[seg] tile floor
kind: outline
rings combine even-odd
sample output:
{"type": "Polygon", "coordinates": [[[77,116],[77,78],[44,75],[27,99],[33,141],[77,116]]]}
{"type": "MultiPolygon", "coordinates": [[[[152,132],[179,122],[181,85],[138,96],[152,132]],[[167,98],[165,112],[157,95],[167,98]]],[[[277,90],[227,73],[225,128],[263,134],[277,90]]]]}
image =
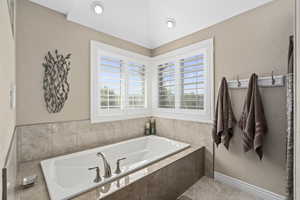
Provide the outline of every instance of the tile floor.
{"type": "Polygon", "coordinates": [[[255,197],[249,194],[227,185],[216,181],[212,179],[207,177],[203,177],[195,184],[186,191],[178,200],[262,200],[261,198],[255,197]]]}

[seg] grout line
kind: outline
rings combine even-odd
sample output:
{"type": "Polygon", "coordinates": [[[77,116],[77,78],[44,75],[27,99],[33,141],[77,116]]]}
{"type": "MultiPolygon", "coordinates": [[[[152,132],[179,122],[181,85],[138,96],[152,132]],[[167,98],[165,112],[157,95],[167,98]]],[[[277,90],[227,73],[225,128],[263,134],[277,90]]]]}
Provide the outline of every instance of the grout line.
{"type": "Polygon", "coordinates": [[[17,134],[16,133],[16,129],[17,127],[15,126],[13,131],[12,138],[11,136],[9,147],[7,153],[5,157],[5,160],[3,168],[6,168],[7,164],[8,164],[9,156],[11,152],[13,143],[15,138],[17,134]]]}

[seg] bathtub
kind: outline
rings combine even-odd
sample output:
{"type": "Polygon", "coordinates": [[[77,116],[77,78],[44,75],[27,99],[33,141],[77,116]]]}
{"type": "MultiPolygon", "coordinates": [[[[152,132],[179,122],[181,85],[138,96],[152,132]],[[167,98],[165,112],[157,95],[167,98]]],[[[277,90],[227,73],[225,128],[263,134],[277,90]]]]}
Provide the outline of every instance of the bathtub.
{"type": "Polygon", "coordinates": [[[65,200],[74,197],[95,187],[98,187],[137,170],[139,170],[157,161],[179,152],[189,147],[190,145],[165,138],[156,136],[146,136],[110,145],[105,146],[84,151],[41,161],[41,166],[51,200],[65,200]],[[103,161],[96,154],[101,151],[106,157],[111,167],[112,175],[110,178],[103,178],[104,169],[103,166],[103,161]],[[102,181],[98,183],[94,183],[93,181],[96,176],[96,171],[89,171],[87,168],[99,166],[102,179],[102,181]],[[121,162],[121,174],[115,174],[116,164],[117,159],[123,158],[124,157],[127,159],[121,162]]]}

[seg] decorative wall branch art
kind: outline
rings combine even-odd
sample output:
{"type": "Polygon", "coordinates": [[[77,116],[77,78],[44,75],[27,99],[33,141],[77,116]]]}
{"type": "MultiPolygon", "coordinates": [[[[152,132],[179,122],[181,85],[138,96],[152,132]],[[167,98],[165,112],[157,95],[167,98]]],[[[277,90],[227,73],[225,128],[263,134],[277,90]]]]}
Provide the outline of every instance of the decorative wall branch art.
{"type": "Polygon", "coordinates": [[[58,53],[58,50],[55,50],[53,56],[50,51],[47,54],[44,59],[45,59],[44,63],[42,64],[44,68],[44,77],[43,81],[44,97],[47,109],[49,113],[57,113],[61,111],[68,97],[68,94],[70,90],[70,86],[68,82],[68,73],[70,69],[70,64],[71,64],[70,60],[71,54],[63,55],[58,53]]]}

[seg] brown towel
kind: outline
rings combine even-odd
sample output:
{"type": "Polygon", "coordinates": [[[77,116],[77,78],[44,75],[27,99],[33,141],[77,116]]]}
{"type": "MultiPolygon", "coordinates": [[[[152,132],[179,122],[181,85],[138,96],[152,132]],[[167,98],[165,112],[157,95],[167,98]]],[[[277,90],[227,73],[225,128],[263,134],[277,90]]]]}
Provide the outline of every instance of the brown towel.
{"type": "Polygon", "coordinates": [[[230,95],[229,97],[228,87],[227,83],[226,78],[223,78],[220,87],[217,102],[215,113],[213,132],[212,133],[213,139],[217,146],[222,142],[227,149],[229,148],[229,144],[231,139],[233,135],[233,130],[236,123],[236,119],[233,112],[231,104],[230,95]]]}
{"type": "Polygon", "coordinates": [[[261,97],[257,83],[258,78],[256,74],[252,74],[249,82],[249,86],[246,99],[244,105],[242,115],[239,122],[239,126],[242,130],[242,136],[243,148],[246,153],[253,148],[261,160],[263,156],[263,141],[264,137],[267,132],[267,125],[265,117],[264,110],[262,102],[261,97]]]}

